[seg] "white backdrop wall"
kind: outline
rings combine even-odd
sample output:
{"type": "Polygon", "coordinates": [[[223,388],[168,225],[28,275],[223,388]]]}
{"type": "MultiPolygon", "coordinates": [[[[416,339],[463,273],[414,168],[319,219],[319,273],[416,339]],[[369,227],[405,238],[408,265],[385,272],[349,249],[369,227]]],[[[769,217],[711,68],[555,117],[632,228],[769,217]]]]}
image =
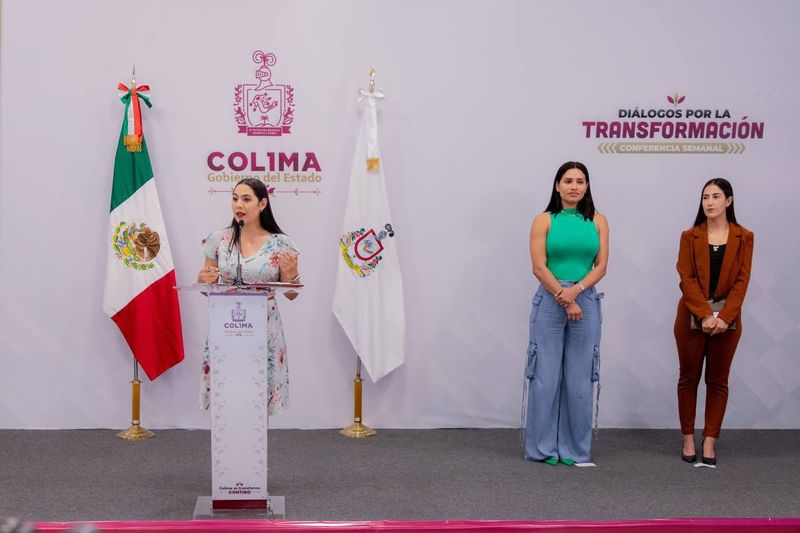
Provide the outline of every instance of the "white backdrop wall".
{"type": "MultiPolygon", "coordinates": [[[[295,302],[280,302],[289,344],[291,409],[271,420],[273,427],[329,428],[350,423],[355,355],[330,311],[345,192],[358,124],[357,89],[366,85],[368,67],[374,64],[387,97],[379,112],[383,158],[404,279],[408,324],[407,363],[376,384],[365,384],[365,421],[376,427],[505,427],[519,424],[530,297],[536,286],[529,264],[528,233],[531,219],[546,206],[554,171],[565,160],[582,160],[589,166],[596,205],[611,221],[611,250],[608,276],[599,285],[605,296],[600,423],[605,427],[677,427],[675,388],[678,368],[671,328],[679,294],[675,269],[679,232],[693,222],[703,182],[720,175],[734,182],[738,219],[757,234],[753,274],[744,312],[744,334],[734,363],[726,427],[800,428],[800,323],[797,222],[800,69],[799,4],[793,1],[427,1],[203,1],[5,0],[2,4],[0,80],[0,428],[124,427],[128,424],[132,359],[120,334],[101,309],[113,156],[124,108],[113,92],[136,64],[138,82],[151,85],[155,107],[144,111],[145,128],[180,284],[192,283],[202,262],[199,240],[231,219],[227,194],[209,194],[209,152],[314,152],[322,168],[318,194],[278,194],[272,200],[278,221],[300,246],[305,292],[295,302]],[[586,138],[582,121],[613,121],[621,109],[729,109],[733,120],[764,122],[764,138],[742,140],[739,154],[611,154],[600,151],[604,139],[586,138]],[[273,81],[294,86],[295,118],[291,134],[273,138],[238,135],[233,114],[234,86],[255,82],[254,50],[276,53],[273,81]],[[675,92],[687,98],[679,107],[665,100],[675,92]]],[[[205,300],[196,294],[181,294],[187,360],[143,388],[143,423],[150,428],[208,428],[208,414],[197,409],[201,349],[205,332],[205,300]]]]}

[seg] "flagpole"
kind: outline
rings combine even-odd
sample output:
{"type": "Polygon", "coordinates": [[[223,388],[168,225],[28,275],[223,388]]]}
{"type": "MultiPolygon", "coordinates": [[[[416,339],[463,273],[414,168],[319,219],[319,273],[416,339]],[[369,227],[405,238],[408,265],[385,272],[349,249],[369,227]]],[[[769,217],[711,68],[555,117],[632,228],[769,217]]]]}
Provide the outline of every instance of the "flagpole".
{"type": "MultiPolygon", "coordinates": [[[[362,363],[360,357],[357,357],[356,375],[354,381],[354,414],[353,423],[339,432],[346,437],[351,438],[363,438],[375,435],[377,431],[362,423],[362,388],[361,369],[362,363]]],[[[369,71],[369,82],[368,89],[371,94],[375,92],[375,80],[376,70],[373,65],[369,71]]]]}
{"type": "Polygon", "coordinates": [[[361,358],[357,357],[356,375],[354,381],[354,413],[353,424],[341,430],[339,433],[348,438],[363,438],[375,435],[377,431],[362,423],[362,390],[361,367],[361,358]]]}
{"type": "Polygon", "coordinates": [[[155,433],[140,426],[140,386],[141,382],[138,378],[138,363],[134,357],[134,374],[132,382],[132,413],[131,426],[125,430],[118,433],[117,437],[124,440],[143,440],[155,436],[155,433]]]}
{"type": "MultiPolygon", "coordinates": [[[[132,405],[131,426],[125,430],[118,433],[117,437],[124,440],[144,440],[155,436],[155,433],[140,426],[140,387],[141,383],[138,377],[138,363],[133,356],[134,367],[132,385],[132,405]]],[[[131,90],[134,92],[136,88],[135,71],[135,62],[132,67],[131,90]]],[[[135,91],[133,96],[135,99],[135,91]]]]}

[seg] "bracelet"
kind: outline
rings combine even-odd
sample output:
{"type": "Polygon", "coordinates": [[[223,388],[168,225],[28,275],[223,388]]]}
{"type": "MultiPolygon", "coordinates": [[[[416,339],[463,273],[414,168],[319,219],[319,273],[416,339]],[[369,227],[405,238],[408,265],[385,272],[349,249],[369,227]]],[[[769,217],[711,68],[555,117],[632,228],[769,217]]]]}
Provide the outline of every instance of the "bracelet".
{"type": "Polygon", "coordinates": [[[299,272],[295,277],[288,281],[290,283],[295,283],[299,282],[300,278],[299,272]]]}

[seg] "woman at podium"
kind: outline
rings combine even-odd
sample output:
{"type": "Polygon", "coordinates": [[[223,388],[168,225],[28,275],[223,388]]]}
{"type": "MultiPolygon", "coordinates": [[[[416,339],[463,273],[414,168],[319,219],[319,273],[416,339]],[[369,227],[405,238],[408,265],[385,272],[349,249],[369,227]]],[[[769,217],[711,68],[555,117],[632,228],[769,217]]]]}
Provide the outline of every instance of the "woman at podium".
{"type": "Polygon", "coordinates": [[[599,353],[601,322],[601,295],[594,287],[605,276],[608,257],[609,230],[606,218],[595,211],[587,168],[580,162],[566,162],[556,171],[549,203],[545,211],[534,218],[530,236],[532,271],[541,284],[533,297],[529,326],[529,341],[526,371],[528,390],[524,443],[526,459],[554,465],[561,463],[569,466],[590,461],[592,402],[593,383],[599,380],[599,353]]]}
{"type": "MultiPolygon", "coordinates": [[[[205,255],[205,260],[197,278],[198,283],[230,283],[237,281],[249,284],[276,282],[298,283],[300,279],[298,268],[298,250],[294,243],[278,226],[271,209],[266,186],[260,180],[248,178],[238,182],[232,192],[231,205],[233,217],[230,226],[212,233],[202,241],[202,250],[205,255]]],[[[275,296],[271,295],[268,304],[267,343],[268,415],[279,414],[288,405],[288,373],[286,348],[282,323],[275,296]]],[[[207,410],[210,405],[210,358],[207,344],[204,351],[202,374],[201,406],[207,410]]],[[[297,293],[288,292],[284,295],[291,300],[296,297],[297,293]]]]}

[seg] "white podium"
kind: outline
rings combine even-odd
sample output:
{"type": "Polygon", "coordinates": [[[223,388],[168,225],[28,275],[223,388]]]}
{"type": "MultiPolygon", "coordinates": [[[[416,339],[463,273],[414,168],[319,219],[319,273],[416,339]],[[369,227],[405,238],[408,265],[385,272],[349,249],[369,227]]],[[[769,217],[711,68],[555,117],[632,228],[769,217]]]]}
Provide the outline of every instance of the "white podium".
{"type": "Polygon", "coordinates": [[[198,497],[193,514],[194,519],[270,518],[285,518],[285,499],[280,496],[271,496],[268,491],[267,443],[268,421],[267,407],[268,399],[267,364],[267,316],[269,301],[281,292],[298,291],[303,285],[278,282],[254,285],[229,285],[197,284],[178,288],[184,291],[202,292],[208,296],[209,312],[208,342],[210,354],[212,495],[198,497]]]}

